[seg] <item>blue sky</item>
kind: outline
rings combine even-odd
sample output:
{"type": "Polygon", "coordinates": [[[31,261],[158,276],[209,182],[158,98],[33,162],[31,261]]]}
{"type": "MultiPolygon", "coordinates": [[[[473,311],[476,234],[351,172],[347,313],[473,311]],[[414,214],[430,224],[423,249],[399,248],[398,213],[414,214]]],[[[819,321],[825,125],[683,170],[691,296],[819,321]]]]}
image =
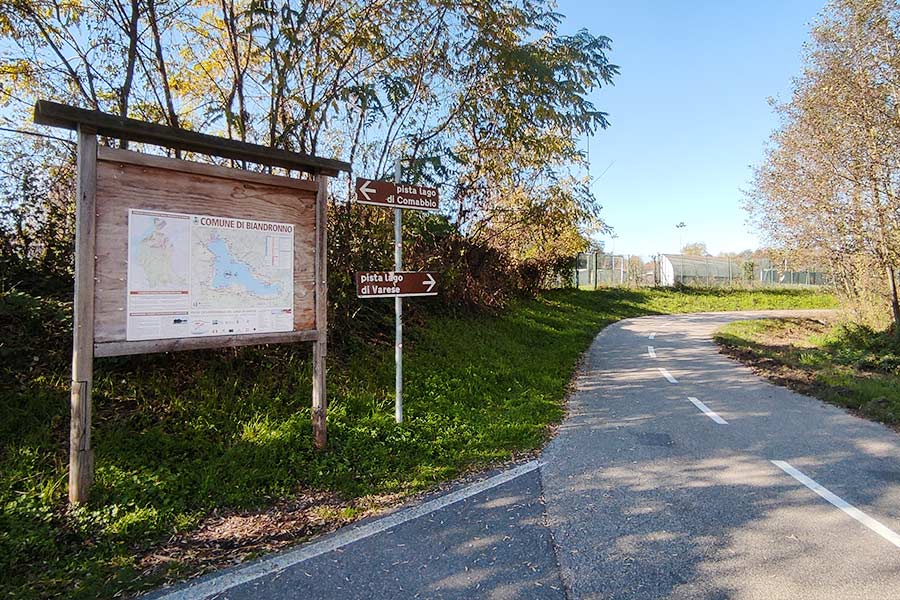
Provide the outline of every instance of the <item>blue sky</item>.
{"type": "Polygon", "coordinates": [[[619,253],[647,255],[677,251],[680,237],[674,225],[682,220],[687,225],[681,236],[683,243],[704,241],[712,253],[756,248],[760,243],[747,224],[741,201],[751,176],[751,165],[761,161],[767,137],[778,124],[767,98],[789,99],[791,78],[800,73],[803,44],[808,40],[810,27],[824,6],[824,0],[694,1],[637,0],[594,2],[559,0],[558,11],[566,16],[561,30],[567,34],[581,28],[614,40],[610,60],[622,68],[614,86],[600,90],[593,97],[598,108],[610,113],[611,127],[590,139],[591,174],[596,178],[613,162],[606,174],[593,185],[602,206],[604,219],[615,228],[617,239],[605,238],[606,249],[619,253]]]}

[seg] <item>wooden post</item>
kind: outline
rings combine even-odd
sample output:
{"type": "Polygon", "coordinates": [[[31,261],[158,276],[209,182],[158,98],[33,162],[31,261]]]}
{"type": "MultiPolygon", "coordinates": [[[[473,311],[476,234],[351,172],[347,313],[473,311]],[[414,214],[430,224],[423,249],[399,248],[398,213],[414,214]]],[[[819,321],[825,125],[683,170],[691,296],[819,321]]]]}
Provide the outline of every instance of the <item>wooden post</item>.
{"type": "Polygon", "coordinates": [[[72,369],[69,477],[68,495],[70,506],[87,501],[93,477],[94,458],[90,443],[91,425],[91,390],[93,363],[94,323],[94,283],[97,153],[97,138],[95,130],[79,125],[77,129],[77,174],[75,277],[73,313],[73,346],[72,369]]]}
{"type": "Polygon", "coordinates": [[[321,449],[325,448],[327,441],[326,423],[327,407],[326,380],[327,330],[327,199],[328,177],[319,173],[317,177],[318,185],[316,205],[315,300],[316,328],[317,336],[314,344],[313,359],[313,373],[312,422],[315,447],[321,449]]]}

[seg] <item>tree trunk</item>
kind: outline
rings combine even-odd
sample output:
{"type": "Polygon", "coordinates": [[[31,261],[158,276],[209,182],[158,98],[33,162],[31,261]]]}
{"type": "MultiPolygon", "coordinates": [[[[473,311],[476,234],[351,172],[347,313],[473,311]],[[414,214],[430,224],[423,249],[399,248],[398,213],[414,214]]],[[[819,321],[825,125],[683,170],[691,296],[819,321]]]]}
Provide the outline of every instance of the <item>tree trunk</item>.
{"type": "MultiPolygon", "coordinates": [[[[175,108],[170,86],[161,37],[156,8],[155,0],[148,0],[147,5],[147,11],[153,37],[157,65],[164,94],[168,122],[171,127],[180,128],[180,123],[178,114],[175,108]]],[[[174,151],[175,158],[181,159],[181,152],[177,147],[174,151]]]]}
{"type": "MultiPolygon", "coordinates": [[[[119,108],[120,116],[124,118],[128,117],[129,98],[131,90],[137,57],[137,46],[139,34],[138,30],[140,11],[138,0],[132,0],[131,5],[131,14],[129,22],[125,28],[129,41],[125,78],[121,91],[119,102],[119,108]]],[[[120,148],[124,149],[128,149],[128,140],[123,137],[120,141],[120,148]]]]}
{"type": "Polygon", "coordinates": [[[888,273],[890,278],[891,296],[891,302],[894,324],[894,335],[896,340],[900,342],[900,302],[898,302],[898,291],[894,267],[888,267],[888,273]]]}

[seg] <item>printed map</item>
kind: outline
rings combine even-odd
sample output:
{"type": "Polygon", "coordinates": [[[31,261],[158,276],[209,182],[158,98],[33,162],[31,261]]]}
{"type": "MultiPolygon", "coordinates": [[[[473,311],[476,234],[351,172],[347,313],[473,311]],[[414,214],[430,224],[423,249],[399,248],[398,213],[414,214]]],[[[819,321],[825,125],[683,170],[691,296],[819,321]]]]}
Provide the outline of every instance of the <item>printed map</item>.
{"type": "Polygon", "coordinates": [[[194,226],[192,232],[191,287],[192,303],[194,308],[208,308],[275,307],[290,306],[292,301],[292,238],[285,236],[273,236],[254,231],[235,230],[227,228],[194,226]]]}
{"type": "Polygon", "coordinates": [[[228,217],[191,215],[134,209],[129,209],[128,291],[126,340],[143,340],[198,336],[235,335],[287,331],[293,330],[293,225],[228,217]]]}
{"type": "Polygon", "coordinates": [[[151,212],[136,211],[131,215],[129,247],[131,250],[129,264],[138,267],[129,273],[135,288],[158,291],[187,289],[188,281],[187,261],[179,260],[188,253],[190,238],[190,221],[185,216],[156,214],[151,212]]]}

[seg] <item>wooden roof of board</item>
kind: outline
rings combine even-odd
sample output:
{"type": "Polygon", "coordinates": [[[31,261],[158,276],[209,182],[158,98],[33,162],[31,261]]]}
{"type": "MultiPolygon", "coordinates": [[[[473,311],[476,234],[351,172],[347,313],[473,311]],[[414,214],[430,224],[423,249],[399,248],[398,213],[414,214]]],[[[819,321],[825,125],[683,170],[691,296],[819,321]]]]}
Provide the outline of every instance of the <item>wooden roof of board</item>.
{"type": "Polygon", "coordinates": [[[100,135],[238,160],[312,173],[334,176],[340,171],[351,172],[350,163],[230,139],[114,115],[94,110],[89,110],[40,99],[35,105],[34,123],[74,130],[80,126],[91,129],[100,135]]]}

